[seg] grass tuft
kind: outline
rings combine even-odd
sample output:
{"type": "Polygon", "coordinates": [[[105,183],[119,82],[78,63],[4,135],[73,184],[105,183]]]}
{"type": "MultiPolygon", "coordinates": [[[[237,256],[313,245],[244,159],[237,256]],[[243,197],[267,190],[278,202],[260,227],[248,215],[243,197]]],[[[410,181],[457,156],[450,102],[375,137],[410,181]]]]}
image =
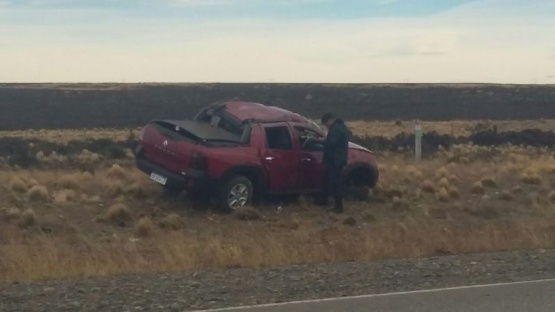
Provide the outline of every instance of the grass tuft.
{"type": "Polygon", "coordinates": [[[45,202],[49,200],[50,198],[48,190],[45,186],[40,185],[36,185],[32,187],[27,191],[27,197],[30,201],[39,202],[45,202]]]}
{"type": "Polygon", "coordinates": [[[511,192],[507,190],[500,191],[499,198],[506,201],[511,201],[515,199],[515,197],[511,192]]]}
{"type": "Polygon", "coordinates": [[[26,192],[27,192],[28,188],[27,184],[19,176],[15,176],[10,180],[9,185],[10,189],[14,192],[16,193],[23,194],[26,192]]]}
{"type": "Polygon", "coordinates": [[[528,171],[521,175],[521,181],[524,183],[531,185],[538,185],[542,183],[542,177],[537,173],[528,171]]]}
{"type": "Polygon", "coordinates": [[[422,191],[429,193],[435,193],[436,191],[436,189],[432,181],[428,180],[426,180],[422,183],[421,187],[422,191]]]}
{"type": "Polygon", "coordinates": [[[37,217],[34,210],[30,208],[28,209],[27,209],[22,213],[19,221],[19,225],[24,228],[26,228],[34,226],[38,223],[37,221],[37,217]]]}
{"type": "Polygon", "coordinates": [[[5,217],[7,221],[19,220],[21,216],[21,211],[17,208],[10,208],[5,211],[5,217]]]}
{"type": "Polygon", "coordinates": [[[487,178],[483,178],[481,181],[482,186],[490,188],[494,188],[497,187],[497,183],[494,177],[485,177],[487,178]]]}
{"type": "Polygon", "coordinates": [[[134,228],[134,232],[136,236],[141,237],[148,237],[152,236],[155,232],[156,231],[156,227],[152,220],[150,218],[146,217],[141,217],[136,223],[134,228]]]}
{"type": "Polygon", "coordinates": [[[449,201],[451,197],[449,193],[445,187],[443,187],[436,193],[436,197],[439,201],[443,202],[447,202],[449,201]]]}
{"type": "Polygon", "coordinates": [[[58,192],[54,194],[53,202],[58,205],[66,205],[76,200],[77,198],[77,193],[73,190],[69,189],[65,189],[65,190],[58,191],[58,192]]]}
{"type": "Polygon", "coordinates": [[[455,186],[450,186],[448,190],[449,196],[453,199],[459,199],[460,197],[460,193],[457,187],[455,186]]]}
{"type": "Polygon", "coordinates": [[[127,178],[127,174],[126,170],[119,165],[118,164],[114,164],[108,171],[107,176],[111,178],[113,178],[123,180],[127,178]]]}
{"type": "Polygon", "coordinates": [[[185,223],[183,219],[179,214],[173,213],[163,218],[161,222],[160,221],[160,226],[161,228],[173,231],[177,231],[185,228],[185,223]]]}
{"type": "Polygon", "coordinates": [[[348,217],[347,217],[343,220],[343,224],[349,226],[356,226],[357,224],[357,223],[356,219],[351,216],[348,217]]]}
{"type": "Polygon", "coordinates": [[[131,213],[129,209],[124,203],[118,203],[111,206],[105,213],[102,219],[102,221],[124,226],[132,219],[131,213]]]}
{"type": "Polygon", "coordinates": [[[79,177],[75,174],[71,174],[73,175],[65,175],[59,178],[58,184],[61,188],[78,191],[81,187],[81,183],[80,185],[79,177]]]}
{"type": "Polygon", "coordinates": [[[236,219],[244,221],[252,221],[261,219],[261,215],[259,211],[257,209],[250,207],[243,207],[236,209],[233,213],[233,215],[236,219]]]}
{"type": "Polygon", "coordinates": [[[477,195],[481,195],[485,194],[485,189],[481,181],[474,183],[471,188],[471,193],[477,195]]]}

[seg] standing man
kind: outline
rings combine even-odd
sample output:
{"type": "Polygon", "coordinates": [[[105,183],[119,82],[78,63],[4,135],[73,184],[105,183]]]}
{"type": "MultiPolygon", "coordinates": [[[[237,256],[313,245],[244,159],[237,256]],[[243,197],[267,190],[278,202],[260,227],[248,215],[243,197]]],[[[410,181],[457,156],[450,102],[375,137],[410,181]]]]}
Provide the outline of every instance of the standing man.
{"type": "Polygon", "coordinates": [[[348,146],[351,135],[351,131],[347,127],[343,121],[335,118],[332,114],[328,113],[323,115],[321,120],[328,130],[328,134],[324,144],[324,151],[323,160],[325,168],[325,174],[323,192],[323,197],[319,203],[321,205],[327,205],[330,194],[334,197],[334,212],[339,213],[343,213],[343,183],[341,174],[343,169],[347,164],[348,150],[348,146]]]}

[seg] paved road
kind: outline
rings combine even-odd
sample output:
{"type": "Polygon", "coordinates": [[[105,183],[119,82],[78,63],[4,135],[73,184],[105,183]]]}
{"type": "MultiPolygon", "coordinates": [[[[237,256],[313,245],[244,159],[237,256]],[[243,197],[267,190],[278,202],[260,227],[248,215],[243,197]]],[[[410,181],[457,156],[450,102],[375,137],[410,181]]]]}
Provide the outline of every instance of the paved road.
{"type": "Polygon", "coordinates": [[[231,312],[310,312],[315,311],[324,312],[454,312],[555,312],[555,280],[538,281],[452,288],[435,290],[352,297],[307,301],[302,301],[289,303],[226,309],[204,310],[206,312],[212,311],[231,312]]]}

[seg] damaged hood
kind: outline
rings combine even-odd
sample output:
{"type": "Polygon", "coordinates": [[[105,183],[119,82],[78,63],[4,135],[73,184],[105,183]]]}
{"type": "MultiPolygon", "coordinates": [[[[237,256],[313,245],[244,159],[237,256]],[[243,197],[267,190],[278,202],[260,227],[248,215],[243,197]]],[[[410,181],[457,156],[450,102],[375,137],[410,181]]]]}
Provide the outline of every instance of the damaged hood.
{"type": "Polygon", "coordinates": [[[369,153],[373,153],[370,150],[360,145],[359,145],[351,142],[350,141],[348,146],[350,149],[354,149],[364,151],[369,153]]]}

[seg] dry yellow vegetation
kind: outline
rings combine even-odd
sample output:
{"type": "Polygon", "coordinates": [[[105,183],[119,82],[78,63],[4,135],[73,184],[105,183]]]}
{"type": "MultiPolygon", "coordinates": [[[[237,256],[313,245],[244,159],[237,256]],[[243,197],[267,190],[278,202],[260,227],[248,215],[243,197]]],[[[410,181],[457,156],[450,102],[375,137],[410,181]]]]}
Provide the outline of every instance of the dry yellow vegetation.
{"type": "Polygon", "coordinates": [[[381,181],[368,200],[346,202],[346,215],[331,214],[312,204],[310,198],[282,199],[267,202],[256,208],[247,208],[230,215],[214,212],[206,207],[194,206],[185,194],[172,199],[135,168],[131,160],[122,160],[117,163],[105,159],[94,166],[94,174],[77,169],[37,169],[29,170],[10,168],[0,171],[0,281],[116,274],[120,273],[208,269],[247,266],[256,266],[423,256],[438,254],[492,251],[519,248],[555,248],[555,165],[552,157],[553,151],[536,148],[456,146],[449,150],[443,150],[417,164],[402,154],[386,152],[380,154],[381,181]]]}
{"type": "MultiPolygon", "coordinates": [[[[129,138],[137,138],[140,132],[140,128],[126,128],[122,129],[112,128],[97,128],[93,129],[57,130],[43,130],[0,131],[0,137],[30,138],[62,143],[75,140],[79,141],[89,139],[111,139],[117,141],[123,141],[129,138]]],[[[540,120],[526,120],[504,121],[495,120],[455,121],[425,121],[421,122],[423,130],[430,132],[434,131],[440,134],[456,136],[469,136],[473,130],[482,125],[486,126],[495,124],[500,132],[509,131],[519,131],[534,128],[546,131],[555,130],[555,119],[542,119],[540,120]]],[[[400,133],[414,133],[414,121],[369,121],[361,120],[359,121],[349,121],[348,124],[355,134],[359,135],[380,136],[391,138],[400,133]]],[[[87,151],[82,157],[87,157],[87,151]]]]}

